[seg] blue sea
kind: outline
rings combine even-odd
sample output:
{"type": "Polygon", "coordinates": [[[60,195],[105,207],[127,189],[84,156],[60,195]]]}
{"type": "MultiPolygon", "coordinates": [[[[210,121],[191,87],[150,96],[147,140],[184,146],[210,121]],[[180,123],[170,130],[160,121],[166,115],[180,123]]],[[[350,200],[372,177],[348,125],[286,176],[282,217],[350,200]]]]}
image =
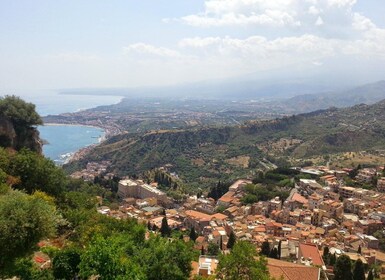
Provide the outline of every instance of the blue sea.
{"type": "MultiPolygon", "coordinates": [[[[40,137],[49,143],[43,146],[43,154],[50,158],[60,165],[64,163],[66,159],[75,152],[82,148],[99,142],[100,137],[104,134],[103,130],[99,128],[82,126],[69,126],[63,125],[57,126],[46,125],[48,126],[39,126],[40,137]]],[[[0,93],[0,95],[9,94],[14,94],[36,105],[36,111],[42,116],[78,111],[103,105],[109,105],[118,103],[123,98],[120,96],[97,96],[75,95],[61,95],[54,91],[19,91],[15,92],[0,93]]]]}

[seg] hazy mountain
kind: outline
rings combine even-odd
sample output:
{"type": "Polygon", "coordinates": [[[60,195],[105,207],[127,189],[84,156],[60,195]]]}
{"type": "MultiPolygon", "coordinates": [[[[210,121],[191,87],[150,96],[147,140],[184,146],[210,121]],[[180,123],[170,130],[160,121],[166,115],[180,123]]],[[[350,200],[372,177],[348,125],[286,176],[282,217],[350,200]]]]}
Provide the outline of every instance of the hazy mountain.
{"type": "Polygon", "coordinates": [[[348,90],[336,92],[327,93],[311,94],[300,95],[293,97],[283,103],[290,107],[296,107],[303,112],[329,108],[330,107],[347,107],[362,103],[365,104],[373,104],[385,98],[385,81],[379,81],[379,82],[368,84],[361,86],[348,90]]]}

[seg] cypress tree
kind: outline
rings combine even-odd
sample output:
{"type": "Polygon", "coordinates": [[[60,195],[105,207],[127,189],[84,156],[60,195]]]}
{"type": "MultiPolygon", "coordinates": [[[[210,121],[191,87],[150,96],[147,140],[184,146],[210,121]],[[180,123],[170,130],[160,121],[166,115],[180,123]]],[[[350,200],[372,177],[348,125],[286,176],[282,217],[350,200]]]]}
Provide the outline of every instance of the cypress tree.
{"type": "Polygon", "coordinates": [[[361,254],[362,248],[361,250],[361,245],[359,245],[357,252],[359,254],[361,254]]]}
{"type": "Polygon", "coordinates": [[[280,240],[278,244],[278,259],[281,259],[281,249],[282,241],[280,240]]]}
{"type": "Polygon", "coordinates": [[[229,239],[227,244],[227,248],[229,249],[232,249],[236,241],[236,237],[233,231],[232,230],[229,236],[229,239]]]}
{"type": "Polygon", "coordinates": [[[194,243],[195,241],[196,240],[198,236],[196,232],[195,233],[195,229],[193,226],[190,231],[189,238],[190,236],[190,241],[191,239],[194,243]]]}
{"type": "Polygon", "coordinates": [[[353,275],[351,269],[351,261],[348,255],[341,255],[336,261],[334,268],[335,280],[351,280],[353,279],[353,275]]]}
{"type": "Polygon", "coordinates": [[[203,245],[202,244],[201,251],[201,255],[205,255],[205,250],[203,245]]]}
{"type": "Polygon", "coordinates": [[[359,259],[355,262],[353,272],[353,280],[365,280],[365,274],[363,262],[359,259]]]}
{"type": "Polygon", "coordinates": [[[223,246],[222,235],[220,237],[220,241],[219,248],[222,252],[223,249],[223,246]]]}
{"type": "Polygon", "coordinates": [[[262,243],[261,250],[261,254],[265,256],[269,256],[270,252],[270,246],[268,240],[266,240],[262,243]]]}
{"type": "Polygon", "coordinates": [[[368,275],[367,279],[365,280],[374,280],[373,269],[370,269],[368,275]]]}
{"type": "Polygon", "coordinates": [[[336,257],[335,252],[334,254],[330,254],[329,260],[328,264],[331,266],[334,266],[336,262],[336,257]]]}
{"type": "Polygon", "coordinates": [[[278,259],[278,251],[276,247],[274,247],[271,251],[269,255],[270,258],[278,259]]]}
{"type": "Polygon", "coordinates": [[[170,236],[171,232],[171,230],[168,224],[167,219],[165,216],[162,220],[160,231],[160,232],[162,236],[162,237],[166,237],[170,236]]]}

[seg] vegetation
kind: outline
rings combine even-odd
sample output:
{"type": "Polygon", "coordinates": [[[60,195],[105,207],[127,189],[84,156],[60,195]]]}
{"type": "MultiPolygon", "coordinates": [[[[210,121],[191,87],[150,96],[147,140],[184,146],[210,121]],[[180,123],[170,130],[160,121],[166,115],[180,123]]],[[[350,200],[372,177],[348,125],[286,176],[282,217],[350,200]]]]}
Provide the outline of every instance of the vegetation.
{"type": "Polygon", "coordinates": [[[12,121],[17,127],[26,126],[42,125],[42,120],[35,110],[35,105],[31,103],[28,103],[18,97],[13,95],[11,96],[5,96],[4,98],[0,98],[0,117],[5,117],[12,121]]]}
{"type": "Polygon", "coordinates": [[[351,268],[351,262],[350,258],[346,255],[341,255],[337,260],[334,267],[335,280],[350,280],[354,279],[352,278],[353,276],[351,268]]]}
{"type": "Polygon", "coordinates": [[[251,244],[245,241],[238,241],[234,246],[230,254],[224,254],[219,257],[218,271],[217,275],[218,279],[234,280],[245,279],[245,280],[260,279],[260,280],[269,279],[269,276],[267,268],[267,261],[262,257],[258,257],[255,247],[251,244]]]}

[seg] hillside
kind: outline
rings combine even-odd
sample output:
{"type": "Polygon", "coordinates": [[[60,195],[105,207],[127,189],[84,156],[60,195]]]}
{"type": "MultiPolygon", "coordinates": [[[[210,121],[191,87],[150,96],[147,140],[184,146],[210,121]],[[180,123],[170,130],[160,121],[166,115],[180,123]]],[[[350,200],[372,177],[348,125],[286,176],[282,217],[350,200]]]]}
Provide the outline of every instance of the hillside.
{"type": "Polygon", "coordinates": [[[188,182],[199,182],[205,185],[216,180],[228,179],[237,176],[249,176],[259,168],[266,168],[270,163],[267,158],[279,165],[284,163],[286,159],[304,159],[312,156],[338,152],[380,149],[385,148],[385,100],[373,105],[357,105],[353,107],[341,109],[334,108],[268,121],[252,121],[240,126],[234,126],[188,130],[160,131],[147,133],[143,135],[135,134],[120,135],[112,138],[95,149],[81,162],[76,162],[66,167],[71,170],[84,164],[90,160],[112,160],[112,171],[120,175],[137,174],[150,169],[167,165],[170,171],[176,172],[182,179],[188,182]]]}
{"type": "Polygon", "coordinates": [[[285,101],[284,105],[289,107],[298,108],[303,112],[312,111],[322,109],[326,109],[332,107],[332,106],[340,108],[352,106],[363,103],[366,104],[373,104],[385,98],[385,81],[377,81],[379,82],[364,85],[351,89],[343,91],[318,94],[309,94],[299,95],[291,98],[285,101]]]}

